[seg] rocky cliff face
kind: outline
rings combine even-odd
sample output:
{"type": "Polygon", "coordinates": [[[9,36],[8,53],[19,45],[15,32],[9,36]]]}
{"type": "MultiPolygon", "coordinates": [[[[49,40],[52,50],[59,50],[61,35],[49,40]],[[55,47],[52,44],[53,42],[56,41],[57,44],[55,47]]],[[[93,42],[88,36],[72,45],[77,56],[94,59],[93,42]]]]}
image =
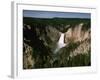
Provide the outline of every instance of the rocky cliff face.
{"type": "Polygon", "coordinates": [[[34,59],[32,55],[33,53],[32,47],[25,43],[23,45],[24,49],[23,58],[23,68],[25,69],[30,68],[30,69],[34,67],[34,59]]]}
{"type": "MultiPolygon", "coordinates": [[[[91,63],[90,59],[91,45],[91,40],[90,21],[88,20],[78,20],[76,19],[77,22],[75,22],[72,20],[68,23],[56,23],[56,25],[53,24],[53,20],[46,20],[42,19],[38,21],[37,19],[32,22],[32,18],[30,22],[26,21],[31,19],[24,19],[23,32],[23,64],[24,62],[23,67],[25,69],[44,68],[57,67],[80,66],[89,66],[91,63]],[[56,55],[54,51],[58,48],[58,43],[61,36],[61,33],[65,34],[64,35],[64,39],[63,43],[66,44],[65,46],[61,47],[60,48],[56,53],[56,55]],[[71,21],[74,23],[70,23],[71,21]],[[45,23],[48,22],[50,23],[45,23]],[[49,22],[51,21],[51,23],[49,22]]],[[[62,21],[61,19],[62,22],[66,21],[67,20],[62,21]]],[[[55,20],[57,21],[59,22],[59,20],[55,20]]]]}
{"type": "Polygon", "coordinates": [[[70,56],[74,55],[75,57],[75,55],[88,53],[88,52],[90,49],[91,48],[90,44],[91,40],[90,42],[91,39],[90,28],[86,30],[83,30],[84,26],[83,27],[84,23],[80,23],[80,24],[73,28],[69,28],[67,32],[65,34],[65,43],[70,43],[68,44],[73,43],[79,43],[78,47],[74,48],[76,49],[70,53],[70,56]]]}

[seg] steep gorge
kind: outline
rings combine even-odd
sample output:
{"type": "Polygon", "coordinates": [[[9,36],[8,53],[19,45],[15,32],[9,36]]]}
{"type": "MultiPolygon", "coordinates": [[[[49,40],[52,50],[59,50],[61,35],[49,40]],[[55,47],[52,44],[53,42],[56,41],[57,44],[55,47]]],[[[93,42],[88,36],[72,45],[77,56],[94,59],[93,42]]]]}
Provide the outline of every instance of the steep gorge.
{"type": "Polygon", "coordinates": [[[57,18],[51,19],[44,19],[24,18],[23,25],[23,64],[24,62],[23,67],[25,69],[44,68],[62,67],[66,67],[83,66],[90,66],[91,64],[91,58],[90,60],[91,52],[91,38],[90,23],[90,19],[62,19],[57,18]]]}

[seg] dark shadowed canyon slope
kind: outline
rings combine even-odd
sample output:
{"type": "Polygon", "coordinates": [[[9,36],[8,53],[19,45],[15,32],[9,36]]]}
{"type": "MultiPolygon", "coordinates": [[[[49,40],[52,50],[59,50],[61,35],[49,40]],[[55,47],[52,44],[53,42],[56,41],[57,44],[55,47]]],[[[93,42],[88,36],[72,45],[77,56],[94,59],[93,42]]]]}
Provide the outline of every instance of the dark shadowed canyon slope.
{"type": "Polygon", "coordinates": [[[72,18],[32,18],[24,17],[23,20],[23,68],[26,69],[46,68],[63,67],[69,67],[86,66],[90,66],[91,64],[91,24],[90,19],[86,19],[72,18]]]}

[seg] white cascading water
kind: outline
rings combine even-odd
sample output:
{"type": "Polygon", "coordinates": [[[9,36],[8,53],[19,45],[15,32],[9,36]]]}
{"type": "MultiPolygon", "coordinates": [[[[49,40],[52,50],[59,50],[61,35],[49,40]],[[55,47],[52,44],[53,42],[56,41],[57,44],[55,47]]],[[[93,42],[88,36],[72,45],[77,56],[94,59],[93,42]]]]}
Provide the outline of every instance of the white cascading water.
{"type": "Polygon", "coordinates": [[[56,54],[61,48],[66,46],[66,44],[64,42],[64,33],[61,33],[61,35],[57,43],[57,47],[54,52],[56,54]]]}

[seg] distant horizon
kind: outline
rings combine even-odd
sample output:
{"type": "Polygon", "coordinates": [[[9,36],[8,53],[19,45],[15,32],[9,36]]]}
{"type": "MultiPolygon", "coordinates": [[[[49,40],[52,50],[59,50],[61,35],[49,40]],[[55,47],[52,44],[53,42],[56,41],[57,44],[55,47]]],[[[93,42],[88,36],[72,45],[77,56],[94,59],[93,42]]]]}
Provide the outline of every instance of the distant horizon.
{"type": "Polygon", "coordinates": [[[89,18],[66,18],[56,17],[48,18],[44,18],[40,17],[42,18],[38,17],[22,17],[25,18],[32,18],[43,19],[57,19],[55,18],[62,19],[91,19],[89,18]]]}
{"type": "Polygon", "coordinates": [[[41,11],[27,10],[23,10],[23,17],[37,18],[51,18],[49,19],[56,18],[77,18],[86,19],[90,19],[91,18],[91,14],[89,13],[83,13],[69,12],[62,12],[48,11],[41,11]]]}

